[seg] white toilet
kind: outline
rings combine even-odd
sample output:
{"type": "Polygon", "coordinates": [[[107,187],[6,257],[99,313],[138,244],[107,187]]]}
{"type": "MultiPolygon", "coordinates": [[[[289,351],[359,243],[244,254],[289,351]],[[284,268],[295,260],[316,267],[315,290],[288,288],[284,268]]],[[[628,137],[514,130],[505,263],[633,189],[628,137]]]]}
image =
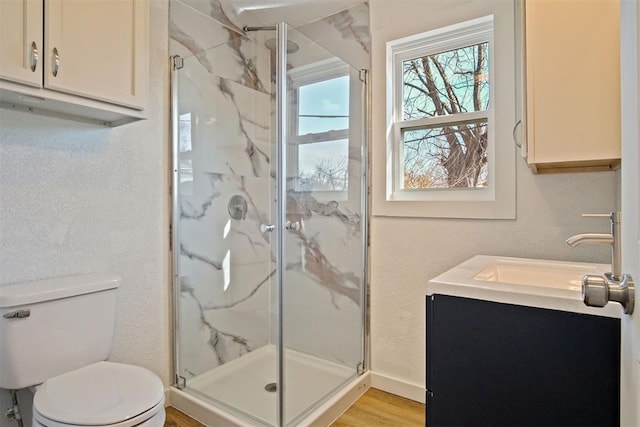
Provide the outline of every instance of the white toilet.
{"type": "Polygon", "coordinates": [[[117,289],[121,282],[118,276],[106,274],[67,277],[49,280],[0,286],[0,389],[18,389],[35,386],[36,390],[33,405],[33,426],[57,427],[84,426],[100,426],[127,427],[132,426],[163,427],[165,418],[163,384],[155,374],[142,367],[105,361],[109,355],[114,334],[117,289]]]}

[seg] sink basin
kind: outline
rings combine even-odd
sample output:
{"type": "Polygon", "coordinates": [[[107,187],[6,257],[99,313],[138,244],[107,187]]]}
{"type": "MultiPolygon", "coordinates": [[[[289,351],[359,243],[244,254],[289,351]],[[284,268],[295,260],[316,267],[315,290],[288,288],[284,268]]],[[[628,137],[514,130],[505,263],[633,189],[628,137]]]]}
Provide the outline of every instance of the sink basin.
{"type": "Polygon", "coordinates": [[[622,310],[618,304],[608,304],[603,308],[587,307],[582,300],[582,277],[587,274],[601,275],[610,270],[610,265],[604,264],[572,262],[479,255],[477,255],[430,280],[427,287],[427,295],[440,294],[544,308],[613,317],[621,317],[622,310]]]}
{"type": "Polygon", "coordinates": [[[582,284],[582,277],[586,274],[598,274],[597,265],[551,262],[540,260],[515,259],[503,258],[497,258],[492,260],[479,272],[473,276],[475,280],[552,288],[581,290],[582,284]]]}

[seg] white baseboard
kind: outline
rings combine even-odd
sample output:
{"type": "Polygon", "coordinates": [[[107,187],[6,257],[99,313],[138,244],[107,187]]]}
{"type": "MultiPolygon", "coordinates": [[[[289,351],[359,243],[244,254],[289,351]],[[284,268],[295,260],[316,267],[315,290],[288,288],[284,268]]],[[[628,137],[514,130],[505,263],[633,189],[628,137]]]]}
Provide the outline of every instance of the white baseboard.
{"type": "Polygon", "coordinates": [[[371,371],[371,387],[409,399],[422,403],[425,403],[425,386],[418,384],[409,382],[390,376],[371,371]]]}

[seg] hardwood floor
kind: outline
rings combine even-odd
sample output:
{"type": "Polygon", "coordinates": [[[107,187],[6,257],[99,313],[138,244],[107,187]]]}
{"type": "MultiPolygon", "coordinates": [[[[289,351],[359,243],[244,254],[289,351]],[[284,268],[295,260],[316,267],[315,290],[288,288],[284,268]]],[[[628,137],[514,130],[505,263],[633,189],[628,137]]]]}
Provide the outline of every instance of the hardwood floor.
{"type": "Polygon", "coordinates": [[[176,409],[172,407],[166,407],[166,419],[163,427],[203,427],[204,425],[195,420],[191,418],[187,415],[176,409]]]}
{"type": "MultiPolygon", "coordinates": [[[[423,427],[425,423],[425,408],[423,404],[375,389],[371,387],[365,394],[331,425],[331,427],[409,427],[418,426],[423,427]]],[[[204,426],[171,406],[166,409],[167,414],[165,427],[202,427],[204,426]]]]}
{"type": "Polygon", "coordinates": [[[377,389],[371,388],[340,417],[332,425],[332,427],[371,427],[375,426],[384,427],[401,427],[425,426],[425,405],[411,400],[387,393],[377,389]]]}

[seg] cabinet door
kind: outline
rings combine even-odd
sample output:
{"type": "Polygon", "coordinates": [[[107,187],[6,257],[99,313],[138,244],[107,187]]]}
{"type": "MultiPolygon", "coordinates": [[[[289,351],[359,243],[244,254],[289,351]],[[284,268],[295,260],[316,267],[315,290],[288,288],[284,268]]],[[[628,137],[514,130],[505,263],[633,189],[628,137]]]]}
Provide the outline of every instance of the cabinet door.
{"type": "Polygon", "coordinates": [[[527,126],[529,146],[529,162],[550,166],[560,163],[570,167],[619,165],[620,153],[620,111],[619,0],[577,1],[527,0],[526,6],[527,110],[527,126]]]}
{"type": "Polygon", "coordinates": [[[44,80],[45,88],[77,95],[143,110],[144,102],[148,56],[147,24],[148,18],[148,4],[146,0],[45,0],[45,36],[46,62],[44,80]]]}
{"type": "Polygon", "coordinates": [[[42,0],[0,0],[0,78],[7,80],[38,87],[42,86],[42,0]]]}
{"type": "Polygon", "coordinates": [[[431,427],[444,426],[488,426],[492,427],[531,426],[619,426],[620,402],[620,319],[604,317],[442,295],[427,296],[427,370],[427,425],[431,427]]]}

